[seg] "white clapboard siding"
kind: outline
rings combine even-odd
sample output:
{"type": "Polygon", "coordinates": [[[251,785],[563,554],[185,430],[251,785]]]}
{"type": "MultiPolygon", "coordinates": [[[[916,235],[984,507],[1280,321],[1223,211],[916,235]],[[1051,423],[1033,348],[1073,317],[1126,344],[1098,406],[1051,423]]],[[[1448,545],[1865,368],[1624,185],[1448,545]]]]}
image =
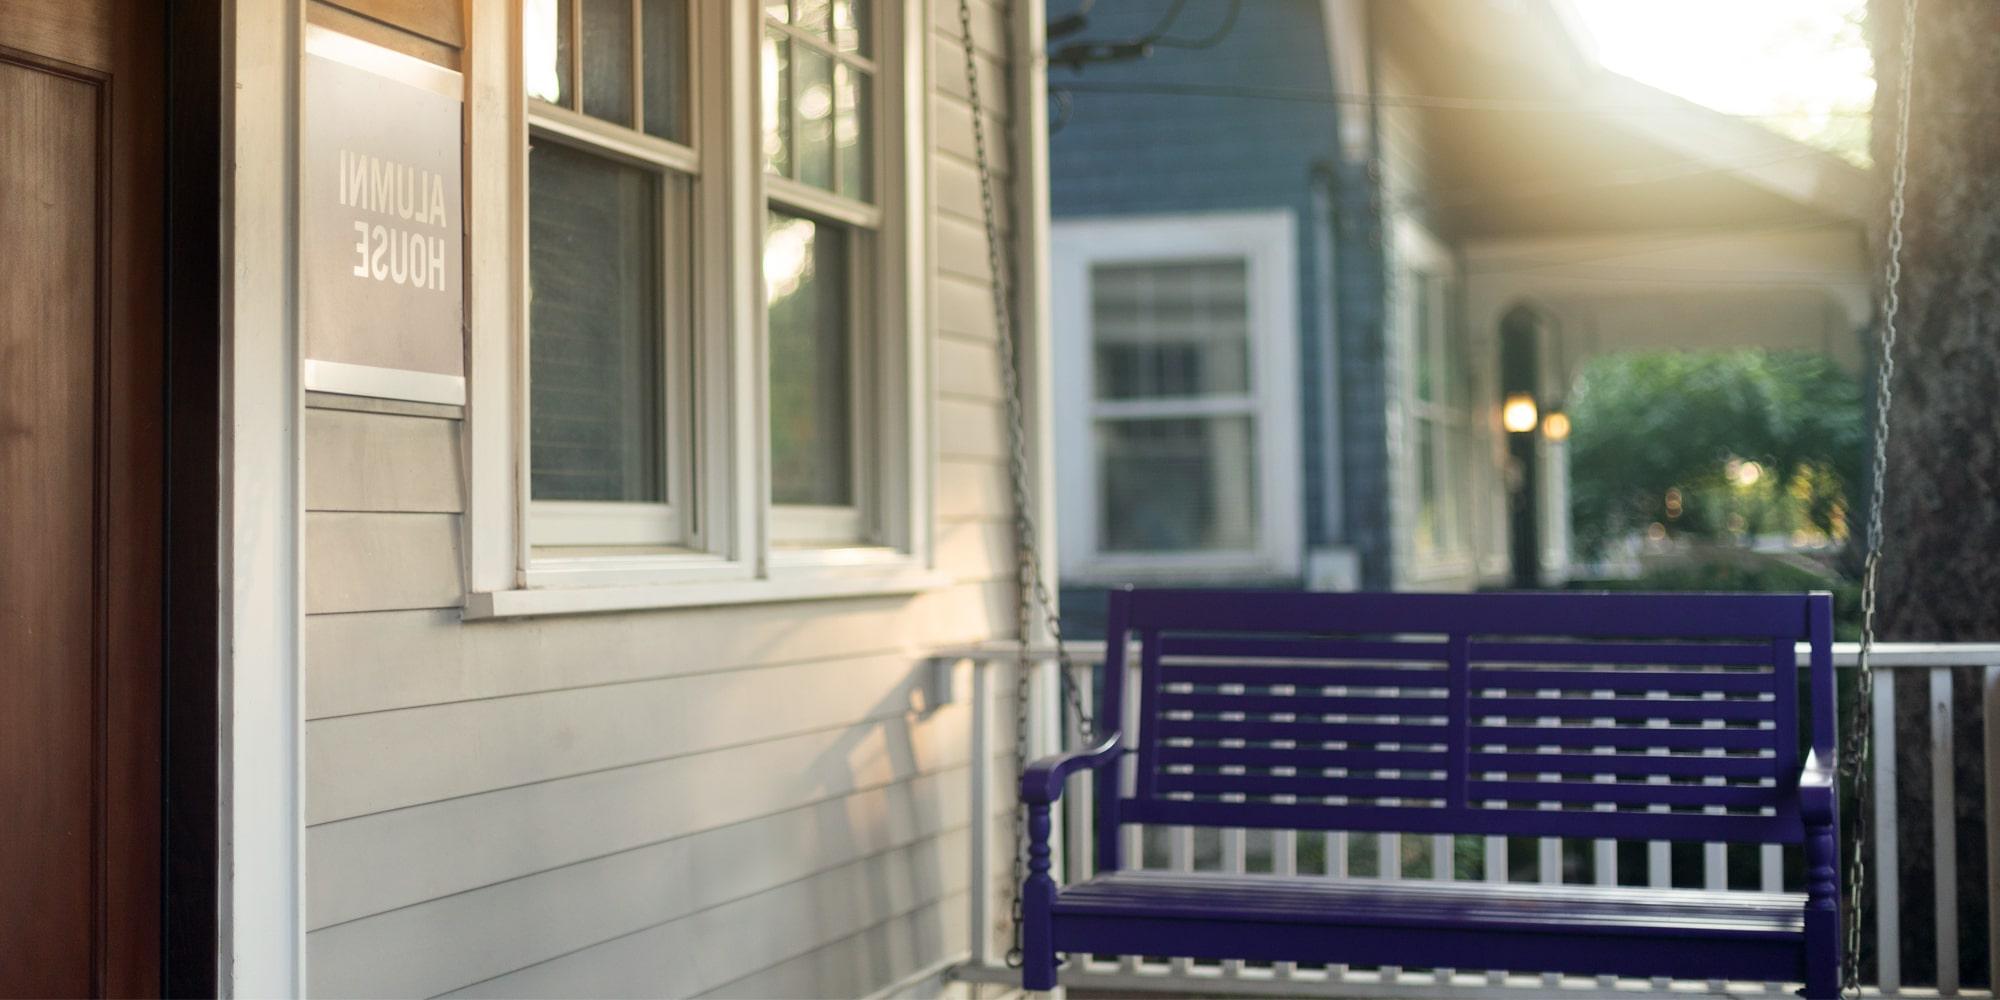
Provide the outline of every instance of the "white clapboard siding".
{"type": "Polygon", "coordinates": [[[906,714],[932,675],[926,663],[906,655],[890,654],[858,660],[815,662],[563,690],[321,720],[307,724],[306,774],[314,794],[307,808],[307,823],[314,824],[512,786],[824,730],[888,723],[906,714]]]}
{"type": "MultiPolygon", "coordinates": [[[[592,858],[966,765],[971,715],[960,707],[940,710],[926,720],[907,715],[872,725],[825,731],[467,796],[312,827],[307,830],[308,927],[318,928],[592,858]]],[[[995,738],[1011,740],[1010,712],[995,712],[995,738]]]]}
{"type": "Polygon", "coordinates": [[[941,272],[970,281],[983,283],[990,280],[989,263],[985,255],[985,234],[982,224],[974,219],[966,219],[950,216],[939,216],[933,231],[941,272]]]}
{"type": "Polygon", "coordinates": [[[937,400],[935,408],[941,438],[940,455],[954,458],[1003,460],[1007,451],[1003,417],[996,407],[949,398],[937,400]]]}
{"type": "Polygon", "coordinates": [[[995,343],[995,328],[989,299],[990,289],[986,283],[942,273],[932,288],[936,303],[936,321],[940,338],[961,339],[989,345],[995,343]]]}
{"type": "Polygon", "coordinates": [[[969,840],[963,830],[886,852],[748,897],[633,933],[472,986],[450,995],[530,998],[566,995],[629,997],[692,996],[741,978],[965,891],[967,885],[969,840]]]}
{"type": "MultiPolygon", "coordinates": [[[[1004,58],[1008,34],[1005,5],[991,3],[986,0],[975,0],[970,6],[975,42],[981,52],[995,59],[1004,58]]],[[[933,29],[955,43],[959,37],[959,0],[929,0],[933,29]]]]}
{"type": "Polygon", "coordinates": [[[457,610],[422,610],[308,617],[305,624],[307,718],[311,719],[747,667],[901,653],[914,661],[927,649],[991,636],[1011,623],[1012,586],[1000,581],[946,588],[910,598],[865,598],[823,605],[840,613],[802,615],[799,604],[751,604],[636,614],[576,616],[461,623],[457,610]]]}
{"type": "Polygon", "coordinates": [[[1014,542],[1013,526],[1010,519],[993,519],[942,524],[937,529],[937,569],[956,580],[974,582],[985,579],[991,567],[1012,557],[1014,542]]]}
{"type": "MultiPolygon", "coordinates": [[[[938,393],[942,396],[991,405],[1003,401],[1003,388],[997,352],[990,341],[946,336],[939,338],[935,348],[938,393]]],[[[996,504],[992,509],[994,513],[1004,512],[1005,504],[996,504]]],[[[940,479],[949,475],[941,469],[940,479]]]]}
{"type": "MultiPolygon", "coordinates": [[[[932,42],[933,77],[937,87],[937,95],[963,102],[968,98],[963,50],[958,35],[958,25],[955,12],[946,23],[945,30],[934,33],[932,42]]],[[[1004,63],[990,53],[982,52],[979,56],[981,110],[998,115],[1006,115],[1008,73],[1004,63]]]]}
{"type": "Polygon", "coordinates": [[[964,827],[969,820],[969,770],[957,768],[895,785],[873,789],[530,875],[313,932],[312,994],[349,997],[432,996],[610,940],[637,928],[653,926],[964,827]]]}
{"type": "Polygon", "coordinates": [[[308,511],[305,517],[305,604],[307,614],[460,606],[463,600],[460,515],[432,513],[371,513],[308,511]]]}
{"type": "Polygon", "coordinates": [[[304,420],[305,448],[310,460],[304,468],[305,509],[314,511],[462,513],[464,508],[460,450],[461,424],[459,420],[328,408],[307,408],[304,420]]]}
{"type": "Polygon", "coordinates": [[[961,520],[999,518],[1012,518],[1009,481],[1005,469],[996,463],[981,460],[947,459],[939,462],[936,500],[938,520],[946,523],[961,520]]]}
{"type": "Polygon", "coordinates": [[[982,76],[981,108],[967,104],[956,0],[912,0],[931,11],[927,34],[930,243],[920,270],[933,336],[934,564],[952,584],[916,595],[463,623],[461,426],[452,411],[317,400],[306,418],[306,862],[309,992],[324,996],[513,995],[869,995],[924,975],[1005,926],[967,927],[974,880],[997,902],[1010,890],[1006,851],[992,851],[987,872],[969,866],[973,828],[997,844],[1011,837],[1012,684],[1005,667],[988,677],[989,759],[972,760],[972,668],[956,663],[941,686],[926,651],[1011,634],[1014,592],[1000,373],[972,136],[975,113],[987,128],[1006,231],[1012,233],[1008,3],[972,0],[982,76]],[[993,789],[985,817],[973,817],[973,770],[993,789]]]}
{"type": "MultiPolygon", "coordinates": [[[[857,997],[934,970],[939,955],[968,938],[969,907],[966,893],[956,893],[777,965],[712,989],[701,996],[750,1000],[775,997],[857,997]]],[[[935,974],[900,996],[927,997],[936,995],[942,983],[935,974]]]]}

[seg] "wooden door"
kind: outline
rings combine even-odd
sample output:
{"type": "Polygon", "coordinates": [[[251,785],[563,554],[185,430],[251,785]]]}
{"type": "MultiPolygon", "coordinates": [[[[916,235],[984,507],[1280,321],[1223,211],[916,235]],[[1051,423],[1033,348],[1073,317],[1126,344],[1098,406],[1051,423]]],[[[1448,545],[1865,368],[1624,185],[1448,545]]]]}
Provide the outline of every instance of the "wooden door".
{"type": "Polygon", "coordinates": [[[159,5],[121,0],[5,0],[0,3],[0,995],[156,994],[160,988],[163,423],[163,36],[159,5]]]}

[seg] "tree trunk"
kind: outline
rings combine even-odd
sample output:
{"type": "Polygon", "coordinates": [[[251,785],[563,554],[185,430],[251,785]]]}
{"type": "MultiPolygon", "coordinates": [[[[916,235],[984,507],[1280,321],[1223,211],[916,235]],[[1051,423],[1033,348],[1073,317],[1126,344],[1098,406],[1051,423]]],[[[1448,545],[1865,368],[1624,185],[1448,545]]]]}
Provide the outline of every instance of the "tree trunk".
{"type": "MultiPolygon", "coordinates": [[[[2000,4],[1989,0],[1922,0],[1916,41],[1900,325],[1886,484],[1879,629],[1884,638],[1945,641],[2000,640],[2000,4]]],[[[1868,21],[1879,81],[1873,151],[1886,200],[1892,164],[1904,0],[1870,0],[1868,21]]]]}
{"type": "MultiPolygon", "coordinates": [[[[1901,300],[1886,481],[1879,631],[1884,639],[1951,641],[2000,640],[2000,4],[1992,0],[1921,0],[1916,37],[1901,300]]],[[[1927,681],[1921,673],[1899,672],[1897,718],[1875,724],[1895,727],[1900,788],[1874,791],[1896,797],[1901,821],[1902,950],[1906,982],[1936,982],[1928,747],[1927,681]]],[[[1967,986],[1987,982],[1985,882],[1978,670],[1957,670],[1954,712],[1958,739],[1952,756],[1958,794],[1952,813],[1959,865],[1950,876],[1961,886],[1959,970],[1967,986]]],[[[1893,164],[1905,0],[1869,0],[1868,25],[1878,84],[1872,149],[1886,207],[1893,164]]],[[[1875,246],[1885,246],[1886,233],[1878,228],[1875,246]]]]}

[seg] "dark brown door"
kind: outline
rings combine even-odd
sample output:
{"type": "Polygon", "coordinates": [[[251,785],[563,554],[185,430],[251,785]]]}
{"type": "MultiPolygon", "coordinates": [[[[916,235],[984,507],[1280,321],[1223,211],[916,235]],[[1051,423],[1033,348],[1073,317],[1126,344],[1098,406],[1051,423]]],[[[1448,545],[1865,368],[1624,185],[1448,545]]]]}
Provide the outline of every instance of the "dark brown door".
{"type": "Polygon", "coordinates": [[[162,303],[163,46],[158,6],[117,0],[0,0],[0,995],[156,994],[160,988],[161,845],[162,303]]]}

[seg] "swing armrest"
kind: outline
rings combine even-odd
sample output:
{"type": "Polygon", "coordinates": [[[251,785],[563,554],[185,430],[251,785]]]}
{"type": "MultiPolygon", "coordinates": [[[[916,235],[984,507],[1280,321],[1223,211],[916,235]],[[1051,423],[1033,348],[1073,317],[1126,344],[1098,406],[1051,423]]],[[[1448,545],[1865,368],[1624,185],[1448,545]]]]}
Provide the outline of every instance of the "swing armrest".
{"type": "Polygon", "coordinates": [[[1834,824],[1837,795],[1837,777],[1834,769],[1821,760],[1816,750],[1809,753],[1800,773],[1798,786],[1800,795],[1801,817],[1808,826],[1826,826],[1834,824]]]}
{"type": "Polygon", "coordinates": [[[1114,733],[1095,748],[1073,753],[1044,757],[1028,765],[1022,773],[1020,793],[1023,801],[1033,804],[1050,804],[1060,798],[1064,781],[1076,771],[1100,768],[1119,759],[1124,753],[1120,733],[1114,733]]]}

